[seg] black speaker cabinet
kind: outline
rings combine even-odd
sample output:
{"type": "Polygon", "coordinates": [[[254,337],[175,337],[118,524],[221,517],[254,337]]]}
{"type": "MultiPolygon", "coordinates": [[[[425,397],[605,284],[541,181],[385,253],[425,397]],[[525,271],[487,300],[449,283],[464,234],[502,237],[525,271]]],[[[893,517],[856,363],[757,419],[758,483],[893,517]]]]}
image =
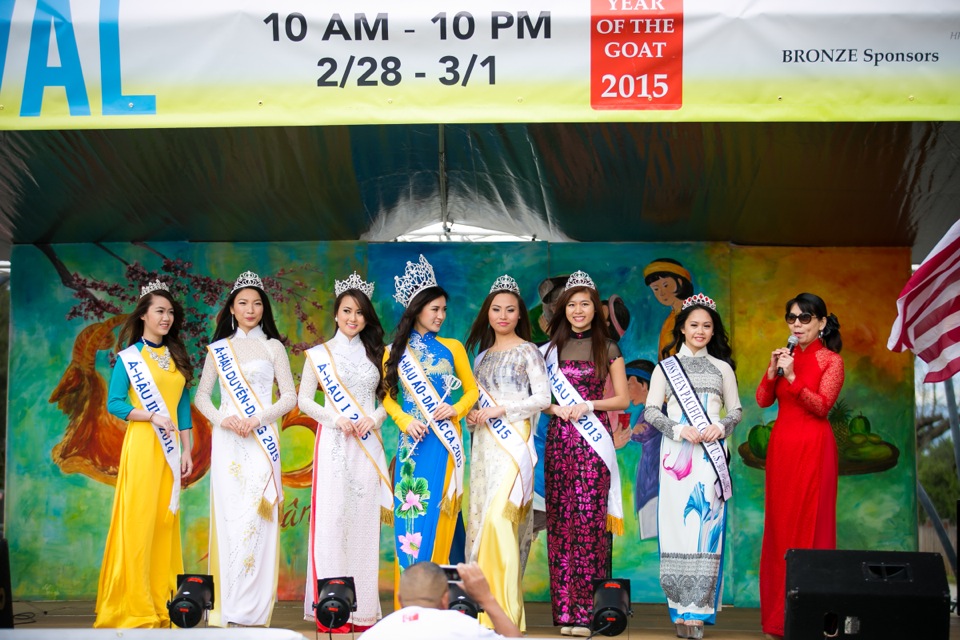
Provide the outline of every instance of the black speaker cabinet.
{"type": "Polygon", "coordinates": [[[941,554],[909,552],[790,549],[786,555],[786,603],[785,640],[812,640],[826,638],[850,640],[900,640],[916,638],[927,640],[948,639],[951,597],[941,554]]]}
{"type": "Polygon", "coordinates": [[[8,544],[6,538],[0,538],[0,628],[12,629],[14,625],[13,622],[13,609],[12,604],[13,596],[11,588],[11,584],[9,554],[8,544]]]}

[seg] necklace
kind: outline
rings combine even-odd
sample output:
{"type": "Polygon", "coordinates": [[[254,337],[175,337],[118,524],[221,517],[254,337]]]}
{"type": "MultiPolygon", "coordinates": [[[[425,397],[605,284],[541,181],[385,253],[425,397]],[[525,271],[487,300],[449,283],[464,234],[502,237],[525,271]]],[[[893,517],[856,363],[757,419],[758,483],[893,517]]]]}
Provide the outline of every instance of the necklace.
{"type": "Polygon", "coordinates": [[[168,347],[162,346],[162,353],[159,354],[152,349],[154,348],[148,348],[147,351],[148,355],[153,359],[160,368],[166,371],[171,371],[170,365],[171,359],[170,353],[168,347]]]}

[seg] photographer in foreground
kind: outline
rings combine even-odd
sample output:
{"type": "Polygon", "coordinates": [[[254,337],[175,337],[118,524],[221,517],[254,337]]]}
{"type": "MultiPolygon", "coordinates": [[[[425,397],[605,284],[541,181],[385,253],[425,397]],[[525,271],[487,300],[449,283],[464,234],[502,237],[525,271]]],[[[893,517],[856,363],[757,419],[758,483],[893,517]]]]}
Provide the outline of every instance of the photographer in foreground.
{"type": "Polygon", "coordinates": [[[431,562],[420,562],[409,567],[401,574],[398,595],[402,608],[382,619],[362,636],[362,640],[401,640],[405,639],[428,640],[434,639],[441,640],[464,638],[485,640],[509,637],[521,637],[521,631],[508,617],[492,595],[488,582],[477,564],[459,564],[457,568],[465,592],[486,612],[495,627],[492,631],[483,626],[475,619],[456,611],[449,610],[449,589],[446,575],[440,566],[431,562]]]}

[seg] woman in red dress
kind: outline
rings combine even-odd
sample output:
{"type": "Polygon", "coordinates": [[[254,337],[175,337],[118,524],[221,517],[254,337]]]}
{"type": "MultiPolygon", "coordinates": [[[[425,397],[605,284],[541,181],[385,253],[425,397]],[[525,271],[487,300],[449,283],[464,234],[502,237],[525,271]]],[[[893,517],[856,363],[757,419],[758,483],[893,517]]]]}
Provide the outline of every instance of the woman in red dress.
{"type": "Polygon", "coordinates": [[[755,396],[760,407],[768,407],[778,400],[779,411],[769,444],[766,461],[765,523],[759,574],[762,630],[772,636],[783,636],[784,630],[786,578],[785,573],[785,552],[791,548],[834,549],[836,545],[836,508],[838,469],[838,452],[832,429],[826,417],[838,398],[844,379],[843,363],[839,354],[842,344],[837,317],[827,312],[825,302],[814,294],[802,293],[787,302],[785,318],[797,343],[792,355],[786,347],[772,351],[770,362],[755,396]]]}

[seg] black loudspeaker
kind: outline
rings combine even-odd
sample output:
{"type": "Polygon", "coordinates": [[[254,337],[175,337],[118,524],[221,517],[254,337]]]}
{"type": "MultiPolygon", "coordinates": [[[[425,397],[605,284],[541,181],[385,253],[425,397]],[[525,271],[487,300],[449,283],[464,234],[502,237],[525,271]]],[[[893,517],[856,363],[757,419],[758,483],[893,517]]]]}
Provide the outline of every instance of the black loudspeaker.
{"type": "Polygon", "coordinates": [[[938,553],[790,549],[786,555],[786,601],[785,640],[807,640],[827,638],[866,640],[900,640],[916,638],[927,640],[947,639],[949,634],[950,596],[943,560],[938,553]]]}
{"type": "Polygon", "coordinates": [[[12,602],[13,598],[11,586],[11,579],[8,542],[5,538],[0,538],[0,628],[12,629],[14,627],[12,602]]]}

